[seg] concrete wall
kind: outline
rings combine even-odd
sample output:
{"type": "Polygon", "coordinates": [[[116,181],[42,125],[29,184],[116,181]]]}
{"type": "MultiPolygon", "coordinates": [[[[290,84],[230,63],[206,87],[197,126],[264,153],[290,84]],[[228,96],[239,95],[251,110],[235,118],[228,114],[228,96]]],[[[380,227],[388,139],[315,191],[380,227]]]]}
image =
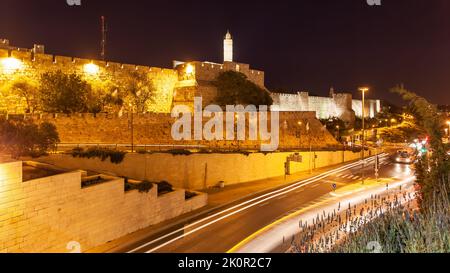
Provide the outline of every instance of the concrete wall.
{"type": "Polygon", "coordinates": [[[69,242],[75,241],[80,243],[83,251],[138,230],[199,208],[207,204],[207,195],[203,194],[185,201],[185,190],[178,190],[158,197],[156,186],[147,193],[140,193],[135,190],[125,193],[123,179],[114,178],[107,182],[81,189],[81,172],[66,173],[60,175],[22,182],[22,162],[0,163],[0,252],[68,252],[67,246],[69,242]]]}
{"type": "MultiPolygon", "coordinates": [[[[86,169],[139,179],[146,179],[152,181],[160,181],[165,180],[177,187],[192,189],[203,189],[217,185],[219,181],[223,181],[228,185],[242,183],[284,175],[284,164],[289,156],[294,153],[281,152],[283,153],[254,153],[247,156],[242,154],[194,154],[187,156],[175,156],[171,154],[160,153],[154,154],[128,154],[122,163],[118,165],[96,159],[84,159],[74,158],[69,155],[54,155],[39,159],[40,161],[71,169],[86,169]]],[[[319,168],[338,164],[360,158],[360,154],[349,151],[324,152],[316,152],[317,157],[314,161],[314,156],[308,152],[302,152],[303,159],[302,163],[291,162],[291,173],[309,170],[311,157],[312,168],[319,168]]]]}

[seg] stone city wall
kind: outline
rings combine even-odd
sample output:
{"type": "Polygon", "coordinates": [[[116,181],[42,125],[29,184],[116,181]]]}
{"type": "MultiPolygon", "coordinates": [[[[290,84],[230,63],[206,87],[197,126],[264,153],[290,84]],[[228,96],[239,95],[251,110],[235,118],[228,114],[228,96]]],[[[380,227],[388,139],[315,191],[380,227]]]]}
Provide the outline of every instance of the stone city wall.
{"type": "Polygon", "coordinates": [[[141,193],[136,190],[124,192],[124,180],[117,178],[111,178],[108,182],[83,188],[81,186],[81,172],[74,172],[23,182],[22,177],[22,162],[0,163],[0,252],[16,253],[41,252],[69,252],[70,241],[80,243],[81,252],[133,232],[205,206],[207,202],[207,194],[202,194],[185,201],[185,191],[181,189],[158,197],[156,185],[147,193],[141,193]]]}
{"type": "Polygon", "coordinates": [[[102,88],[112,81],[124,79],[129,72],[138,70],[146,72],[154,84],[156,92],[153,97],[154,102],[148,107],[147,111],[152,112],[159,112],[170,113],[172,106],[173,94],[175,86],[178,81],[178,72],[173,69],[165,69],[152,67],[86,59],[45,54],[35,54],[28,50],[8,50],[0,48],[0,60],[11,57],[21,61],[22,63],[20,68],[9,71],[0,65],[0,111],[12,113],[25,113],[26,105],[25,99],[9,91],[10,84],[16,79],[25,78],[31,83],[37,83],[41,74],[47,72],[60,70],[66,73],[76,73],[80,75],[94,87],[102,88]],[[99,67],[99,72],[91,74],[85,71],[85,65],[93,63],[99,67]]]}
{"type": "MultiPolygon", "coordinates": [[[[343,93],[334,94],[333,97],[327,97],[309,96],[308,92],[300,92],[296,94],[272,93],[272,97],[274,100],[273,110],[280,111],[312,111],[316,112],[316,117],[319,119],[328,119],[333,117],[337,117],[349,122],[354,121],[354,116],[362,117],[362,100],[353,100],[351,94],[343,93]]],[[[365,103],[365,116],[373,118],[381,111],[381,102],[378,100],[371,100],[367,99],[365,103]]]]}
{"type": "MultiPolygon", "coordinates": [[[[69,116],[62,114],[54,115],[50,114],[34,115],[25,115],[25,119],[33,119],[36,123],[49,122],[56,126],[62,143],[69,144],[131,144],[131,122],[133,118],[133,140],[135,145],[203,145],[209,148],[224,149],[234,149],[239,147],[243,149],[260,149],[261,142],[248,140],[248,116],[246,125],[247,141],[229,141],[225,140],[201,141],[174,141],[171,134],[172,125],[176,119],[167,114],[148,113],[148,114],[129,114],[123,116],[103,114],[76,114],[69,116]]],[[[334,147],[339,144],[315,117],[313,112],[280,112],[280,148],[309,148],[310,144],[314,148],[324,149],[328,147],[334,147]],[[310,132],[307,132],[306,123],[310,124],[310,132]]],[[[23,116],[15,117],[10,114],[9,118],[23,118],[23,116]]],[[[203,118],[204,125],[210,118],[203,118]]],[[[268,117],[270,125],[270,113],[268,117]]]]}

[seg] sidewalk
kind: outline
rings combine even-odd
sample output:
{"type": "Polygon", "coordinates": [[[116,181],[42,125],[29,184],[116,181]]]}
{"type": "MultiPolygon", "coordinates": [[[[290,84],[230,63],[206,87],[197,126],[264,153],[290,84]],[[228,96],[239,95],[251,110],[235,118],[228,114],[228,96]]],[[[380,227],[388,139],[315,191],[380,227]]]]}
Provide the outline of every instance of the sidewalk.
{"type": "Polygon", "coordinates": [[[114,252],[126,246],[138,241],[143,240],[148,237],[162,232],[166,229],[179,225],[187,221],[190,221],[198,217],[219,209],[237,201],[267,192],[272,191],[300,180],[315,176],[323,172],[351,163],[356,161],[349,161],[349,162],[317,169],[311,173],[308,171],[298,173],[284,177],[285,176],[271,178],[250,182],[228,186],[222,189],[216,188],[202,191],[208,193],[208,204],[207,206],[193,212],[185,214],[169,220],[146,228],[124,236],[97,247],[88,250],[86,253],[97,253],[114,252]]]}

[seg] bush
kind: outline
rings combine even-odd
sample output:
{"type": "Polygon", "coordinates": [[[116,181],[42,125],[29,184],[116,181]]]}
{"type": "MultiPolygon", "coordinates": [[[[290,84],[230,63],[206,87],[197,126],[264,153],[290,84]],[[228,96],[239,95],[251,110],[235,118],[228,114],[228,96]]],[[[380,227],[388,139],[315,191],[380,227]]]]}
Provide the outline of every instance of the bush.
{"type": "Polygon", "coordinates": [[[91,186],[103,183],[104,182],[106,181],[100,176],[98,176],[94,178],[88,180],[82,181],[82,188],[91,186]]]}
{"type": "Polygon", "coordinates": [[[21,119],[15,120],[10,119],[8,120],[2,119],[0,122],[0,150],[3,150],[9,153],[14,157],[27,156],[38,157],[47,154],[48,151],[55,148],[56,144],[60,141],[56,128],[53,124],[45,122],[40,124],[36,124],[30,121],[21,119]]]}
{"type": "Polygon", "coordinates": [[[161,195],[167,193],[173,192],[173,186],[169,183],[166,181],[162,181],[158,183],[157,182],[158,190],[158,195],[161,195]]]}
{"type": "Polygon", "coordinates": [[[257,106],[261,105],[265,105],[269,106],[273,104],[273,100],[268,91],[250,81],[243,73],[232,71],[227,71],[220,74],[219,75],[214,83],[217,88],[218,92],[216,99],[217,103],[222,106],[231,105],[253,105],[257,106]]]}
{"type": "Polygon", "coordinates": [[[96,148],[89,148],[89,149],[85,151],[85,150],[81,148],[77,148],[73,149],[71,153],[73,157],[86,158],[90,159],[93,158],[99,158],[103,161],[104,161],[108,158],[110,158],[110,162],[114,164],[120,164],[124,160],[126,153],[121,151],[113,150],[105,148],[100,148],[94,147],[96,148]]]}
{"type": "Polygon", "coordinates": [[[129,183],[127,178],[125,181],[125,191],[137,190],[141,193],[147,193],[152,189],[154,184],[153,183],[148,181],[144,181],[140,183],[129,183]]]}
{"type": "Polygon", "coordinates": [[[188,191],[185,191],[185,200],[191,199],[192,198],[198,195],[197,193],[188,191]]]}
{"type": "Polygon", "coordinates": [[[180,149],[172,149],[174,150],[170,150],[166,152],[170,153],[175,156],[178,155],[185,155],[187,156],[192,154],[192,152],[188,150],[180,149]]]}

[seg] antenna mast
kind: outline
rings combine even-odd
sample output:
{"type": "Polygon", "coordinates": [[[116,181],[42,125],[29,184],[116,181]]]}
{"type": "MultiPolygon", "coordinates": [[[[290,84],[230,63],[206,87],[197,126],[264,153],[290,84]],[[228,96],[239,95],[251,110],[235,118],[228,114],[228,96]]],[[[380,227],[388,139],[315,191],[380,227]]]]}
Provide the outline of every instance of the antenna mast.
{"type": "Polygon", "coordinates": [[[106,47],[107,29],[105,16],[101,16],[101,31],[102,35],[101,46],[101,57],[103,61],[105,60],[106,56],[106,47]]]}

